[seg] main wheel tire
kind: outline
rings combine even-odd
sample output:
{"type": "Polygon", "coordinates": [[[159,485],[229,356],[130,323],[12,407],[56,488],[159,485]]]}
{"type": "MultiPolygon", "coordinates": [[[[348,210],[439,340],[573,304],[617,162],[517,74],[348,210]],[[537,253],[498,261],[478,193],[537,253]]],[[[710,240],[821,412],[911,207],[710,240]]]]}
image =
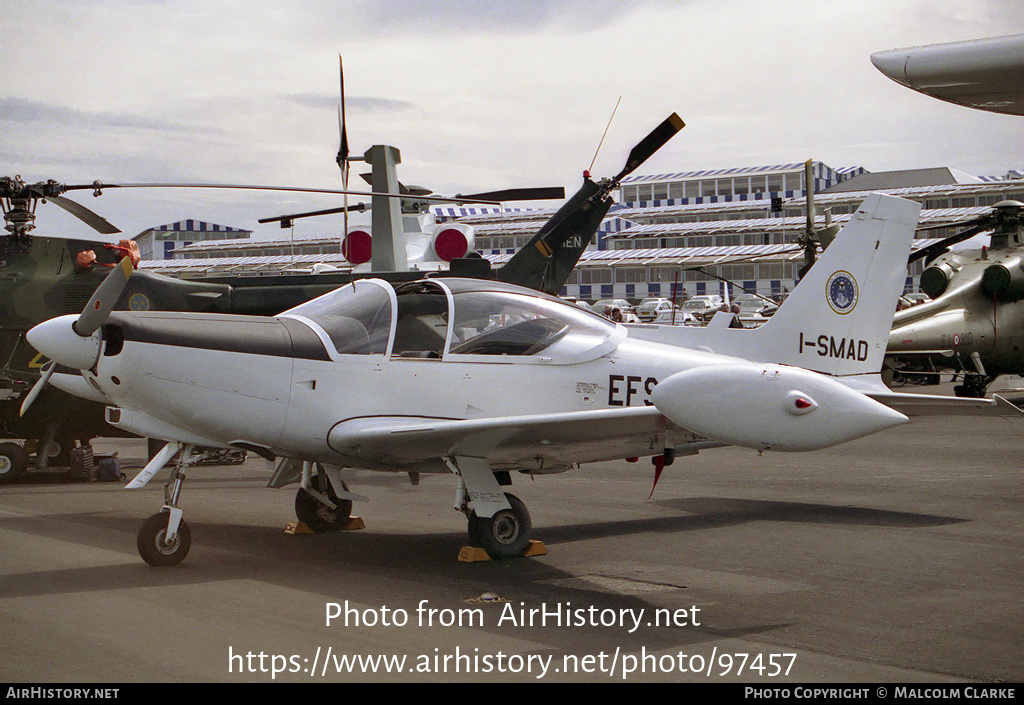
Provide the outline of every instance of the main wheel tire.
{"type": "Polygon", "coordinates": [[[332,510],[317,500],[304,489],[299,489],[296,496],[295,503],[296,517],[305,524],[315,533],[322,533],[339,530],[347,524],[351,515],[352,505],[351,500],[339,500],[330,485],[329,481],[321,482],[321,476],[314,476],[311,481],[314,489],[325,494],[338,507],[332,510]],[[322,488],[323,483],[327,485],[326,491],[322,488]]]}
{"type": "Polygon", "coordinates": [[[516,557],[522,555],[529,543],[532,527],[530,516],[525,504],[514,495],[505,493],[511,508],[501,510],[489,518],[481,518],[474,514],[469,518],[468,531],[472,543],[486,550],[492,558],[497,559],[516,557]]]}
{"type": "Polygon", "coordinates": [[[145,562],[154,567],[166,567],[180,564],[188,554],[191,543],[190,529],[184,521],[180,522],[174,542],[167,543],[165,539],[169,517],[169,512],[161,512],[148,518],[138,533],[137,540],[138,551],[145,562]]]}
{"type": "Polygon", "coordinates": [[[26,454],[23,447],[16,443],[10,442],[0,443],[0,484],[14,482],[18,480],[23,474],[26,468],[26,454]]]}

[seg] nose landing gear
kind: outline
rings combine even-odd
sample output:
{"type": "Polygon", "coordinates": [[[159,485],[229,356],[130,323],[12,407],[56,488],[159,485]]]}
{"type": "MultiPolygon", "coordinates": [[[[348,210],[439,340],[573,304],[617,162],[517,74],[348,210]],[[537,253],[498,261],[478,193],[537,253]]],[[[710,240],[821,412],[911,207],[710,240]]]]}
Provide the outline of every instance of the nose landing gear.
{"type": "MultiPolygon", "coordinates": [[[[165,486],[165,503],[160,512],[149,517],[144,523],[137,535],[137,547],[140,555],[147,564],[156,567],[166,567],[180,564],[188,554],[191,544],[191,533],[189,527],[182,519],[183,512],[177,505],[185,478],[185,472],[192,463],[200,458],[192,453],[192,444],[183,444],[174,471],[165,486]]],[[[155,463],[150,476],[172,456],[179,444],[169,444],[153,460],[140,476],[148,472],[155,463]]]]}
{"type": "Polygon", "coordinates": [[[180,520],[180,510],[178,510],[178,524],[173,534],[169,528],[172,518],[170,511],[163,511],[148,518],[137,535],[137,545],[140,556],[150,565],[156,567],[166,567],[180,564],[188,554],[191,543],[191,534],[188,524],[180,520]]]}

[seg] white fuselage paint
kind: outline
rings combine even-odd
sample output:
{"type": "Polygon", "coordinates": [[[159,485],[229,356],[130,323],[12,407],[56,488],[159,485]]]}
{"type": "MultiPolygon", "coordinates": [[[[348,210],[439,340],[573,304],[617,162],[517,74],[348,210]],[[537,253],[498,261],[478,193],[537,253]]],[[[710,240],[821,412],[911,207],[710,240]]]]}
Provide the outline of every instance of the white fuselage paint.
{"type": "Polygon", "coordinates": [[[735,359],[628,339],[597,360],[562,366],[541,356],[470,361],[392,358],[368,355],[346,355],[330,361],[285,358],[244,353],[193,349],[127,341],[120,355],[99,358],[96,381],[114,404],[129,409],[145,409],[165,422],[226,444],[238,440],[253,442],[290,457],[325,458],[332,454],[326,440],[333,425],[354,418],[406,416],[439,419],[459,419],[569,412],[620,406],[651,405],[652,385],[676,372],[735,359]]]}

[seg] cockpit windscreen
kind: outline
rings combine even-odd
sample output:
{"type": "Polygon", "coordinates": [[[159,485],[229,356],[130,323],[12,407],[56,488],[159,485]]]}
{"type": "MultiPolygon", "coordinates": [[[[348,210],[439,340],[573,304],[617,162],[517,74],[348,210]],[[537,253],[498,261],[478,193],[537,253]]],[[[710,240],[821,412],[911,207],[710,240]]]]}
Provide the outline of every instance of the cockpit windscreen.
{"type": "Polygon", "coordinates": [[[305,317],[320,325],[329,336],[340,354],[386,354],[391,325],[391,301],[388,290],[372,281],[363,281],[337,290],[289,310],[287,313],[305,317]]]}

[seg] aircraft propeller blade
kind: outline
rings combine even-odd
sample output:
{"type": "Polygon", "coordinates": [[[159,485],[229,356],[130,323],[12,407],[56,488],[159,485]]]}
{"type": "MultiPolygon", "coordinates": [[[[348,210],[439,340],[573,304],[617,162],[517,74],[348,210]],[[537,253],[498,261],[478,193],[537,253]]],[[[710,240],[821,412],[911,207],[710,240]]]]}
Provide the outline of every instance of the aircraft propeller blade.
{"type": "Polygon", "coordinates": [[[651,157],[675,135],[685,127],[685,123],[677,114],[673,113],[633,148],[628,157],[625,168],[612,180],[616,183],[631,173],[651,157]]]}
{"type": "Polygon", "coordinates": [[[340,168],[344,171],[349,157],[349,149],[345,116],[345,95],[342,57],[339,53],[340,96],[339,113],[339,127],[340,139],[339,150],[337,156],[337,162],[340,168]]]}
{"type": "Polygon", "coordinates": [[[24,399],[20,409],[19,415],[23,417],[28,410],[45,387],[54,371],[56,367],[56,362],[51,360],[42,366],[41,370],[42,374],[24,399]]]}
{"type": "Polygon", "coordinates": [[[133,268],[131,257],[124,257],[97,288],[84,310],[73,326],[74,332],[82,337],[89,337],[106,322],[109,315],[128,282],[133,268]]]}

